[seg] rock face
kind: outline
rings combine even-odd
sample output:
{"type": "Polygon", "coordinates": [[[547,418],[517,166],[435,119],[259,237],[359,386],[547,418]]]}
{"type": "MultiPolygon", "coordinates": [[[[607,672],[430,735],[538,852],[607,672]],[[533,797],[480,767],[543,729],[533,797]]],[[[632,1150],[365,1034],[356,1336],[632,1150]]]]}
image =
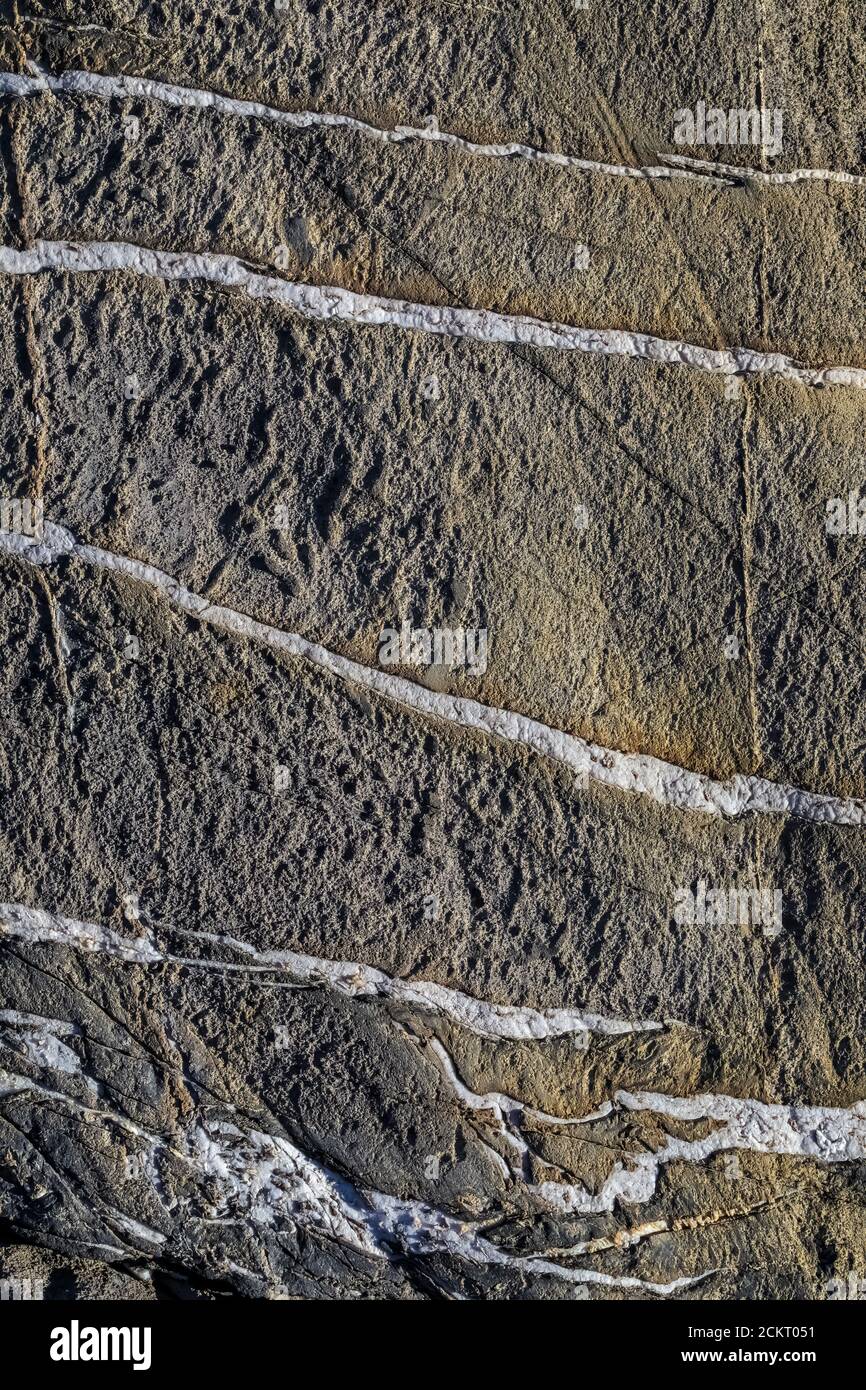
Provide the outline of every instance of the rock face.
{"type": "Polygon", "coordinates": [[[105,4],[80,17],[65,3],[0,4],[0,503],[0,708],[0,1278],[4,1295],[53,1298],[819,1299],[866,1276],[866,921],[866,707],[863,670],[864,558],[864,115],[854,101],[866,38],[856,5],[713,4],[417,7],[380,0],[105,4]]]}

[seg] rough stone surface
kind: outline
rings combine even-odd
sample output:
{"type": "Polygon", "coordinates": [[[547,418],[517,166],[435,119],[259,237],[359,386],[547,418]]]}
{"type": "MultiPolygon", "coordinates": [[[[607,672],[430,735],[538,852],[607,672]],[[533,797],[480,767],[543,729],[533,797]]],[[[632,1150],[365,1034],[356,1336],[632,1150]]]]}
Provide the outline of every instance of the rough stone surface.
{"type": "MultiPolygon", "coordinates": [[[[589,348],[574,352],[300,313],[211,280],[46,269],[27,275],[0,266],[0,802],[0,1293],[51,1299],[799,1299],[827,1297],[834,1280],[866,1276],[866,921],[863,440],[866,396],[856,377],[825,389],[757,364],[717,371],[589,348]],[[385,658],[382,633],[400,626],[487,634],[483,663],[385,658]],[[593,745],[590,776],[569,764],[559,733],[593,745]],[[424,698],[361,677],[343,659],[409,682],[424,698]]],[[[348,3],[88,5],[0,4],[0,241],[11,252],[67,241],[230,256],[282,280],[455,311],[484,310],[707,349],[781,354],[808,368],[863,368],[863,184],[866,130],[853,98],[866,40],[854,6],[692,4],[472,6],[348,3]],[[271,117],[132,94],[14,88],[37,73],[139,77],[290,111],[352,117],[385,132],[427,124],[476,144],[518,144],[620,167],[601,171],[317,122],[299,129],[271,117]],[[782,110],[783,149],[676,144],[675,110],[699,103],[782,110]],[[690,179],[671,156],[737,167],[690,179]]]]}

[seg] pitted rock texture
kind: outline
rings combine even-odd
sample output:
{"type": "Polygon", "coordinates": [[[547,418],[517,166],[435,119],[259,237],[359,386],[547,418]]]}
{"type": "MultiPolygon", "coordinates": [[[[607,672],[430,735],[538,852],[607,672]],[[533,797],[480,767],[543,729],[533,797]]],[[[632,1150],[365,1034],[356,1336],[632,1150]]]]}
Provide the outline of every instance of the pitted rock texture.
{"type": "Polygon", "coordinates": [[[864,565],[863,118],[854,99],[864,32],[854,7],[692,5],[473,7],[319,3],[70,5],[0,4],[0,711],[0,1294],[21,1299],[817,1299],[863,1265],[866,1201],[864,565]],[[676,143],[674,113],[697,104],[782,111],[782,148],[676,143]],[[464,641],[449,661],[423,635],[464,641]]]}

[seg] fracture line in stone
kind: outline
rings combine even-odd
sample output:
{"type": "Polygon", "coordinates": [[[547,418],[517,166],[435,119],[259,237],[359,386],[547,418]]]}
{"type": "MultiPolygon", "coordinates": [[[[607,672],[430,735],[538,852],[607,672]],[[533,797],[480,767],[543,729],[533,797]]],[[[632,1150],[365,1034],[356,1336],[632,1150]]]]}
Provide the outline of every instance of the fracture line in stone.
{"type": "MultiPolygon", "coordinates": [[[[287,1138],[254,1130],[243,1131],[231,1123],[207,1118],[172,1133],[169,1140],[144,1130],[111,1111],[97,1110],[19,1074],[0,1071],[0,1099],[25,1101],[31,1094],[94,1121],[117,1125],[147,1142],[150,1159],[141,1171],[159,1196],[154,1166],[162,1154],[182,1161],[202,1183],[199,1204],[212,1212],[214,1220],[238,1218],[265,1227],[300,1228],[348,1246],[373,1259],[391,1259],[395,1251],[420,1257],[444,1253],[478,1267],[502,1267],[522,1275],[549,1276],[568,1283],[637,1289],[664,1296],[690,1286],[713,1271],[680,1278],[665,1284],[564,1266],[542,1257],[514,1255],[500,1249],[478,1232],[476,1223],[458,1220],[420,1201],[402,1200],[374,1190],[359,1189],[295,1147],[287,1138]]],[[[167,1235],[113,1211],[132,1240],[167,1245],[167,1235]]]]}
{"type": "Polygon", "coordinates": [[[769,1200],[764,1200],[745,1207],[724,1209],[682,1217],[650,1221],[635,1227],[618,1229],[612,1236],[602,1236],[544,1252],[546,1257],[561,1257],[589,1255],[608,1250],[622,1250],[631,1248],[659,1234],[698,1230],[717,1224],[722,1221],[737,1220],[767,1209],[770,1204],[769,1200]]]}
{"type": "MultiPolygon", "coordinates": [[[[0,903],[0,941],[6,936],[35,943],[53,943],[112,956],[129,962],[147,965],[162,963],[240,973],[286,972],[297,984],[325,988],[352,998],[378,997],[439,1015],[477,1035],[495,1041],[542,1040],[574,1034],[595,1033],[611,1036],[657,1031],[664,1025],[653,1021],[628,1022],[570,1009],[537,1010],[532,1008],[489,1003],[436,983],[396,979],[367,964],[329,960],[289,951],[260,952],[235,937],[194,931],[186,934],[244,953],[251,963],[238,963],[208,958],[183,957],[161,951],[149,936],[125,936],[105,926],[86,923],[17,903],[0,903]]],[[[0,1011],[0,1026],[5,1016],[0,1011]]]]}
{"type": "Polygon", "coordinates": [[[151,588],[184,612],[215,627],[311,662],[334,676],[427,716],[511,742],[562,764],[586,779],[624,791],[645,795],[660,803],[680,810],[729,817],[751,813],[786,814],[813,821],[852,826],[866,825],[866,801],[815,793],[740,773],[723,782],[645,754],[626,753],[601,747],[517,713],[492,707],[462,696],[436,692],[385,671],[364,666],[297,635],[256,620],[233,609],[210,603],[155,566],[79,542],[61,525],[45,522],[41,541],[18,533],[0,531],[0,549],[36,565],[50,564],[65,556],[120,574],[151,588]]]}
{"type": "Polygon", "coordinates": [[[620,329],[589,329],[487,310],[420,304],[358,293],[333,286],[323,287],[294,282],[257,271],[236,257],[220,254],[157,250],[123,242],[62,242],[37,240],[28,250],[0,246],[0,274],[31,275],[56,271],[78,273],[122,271],[165,282],[202,281],[244,292],[251,298],[275,302],[309,319],[346,321],[365,327],[391,327],[489,344],[526,345],[553,351],[574,351],[594,355],[621,357],[727,375],[776,375],[805,387],[845,386],[866,390],[866,369],[846,366],[807,367],[782,354],[761,352],[743,347],[717,349],[620,329]]]}
{"type": "Polygon", "coordinates": [[[46,92],[83,95],[109,101],[141,100],[179,108],[205,110],[297,129],[343,128],[366,137],[392,143],[416,140],[448,146],[473,156],[525,160],[588,173],[639,179],[673,179],[733,186],[745,179],[772,185],[788,185],[803,182],[835,182],[852,185],[866,185],[866,176],[828,169],[800,169],[775,173],[764,170],[671,154],[657,155],[665,163],[651,167],[592,160],[514,142],[482,144],[431,126],[384,128],[345,114],[307,111],[292,112],[256,101],[234,98],[209,89],[193,88],[133,75],[113,75],[74,69],[51,75],[31,62],[30,75],[0,71],[0,95],[26,97],[46,92]]]}

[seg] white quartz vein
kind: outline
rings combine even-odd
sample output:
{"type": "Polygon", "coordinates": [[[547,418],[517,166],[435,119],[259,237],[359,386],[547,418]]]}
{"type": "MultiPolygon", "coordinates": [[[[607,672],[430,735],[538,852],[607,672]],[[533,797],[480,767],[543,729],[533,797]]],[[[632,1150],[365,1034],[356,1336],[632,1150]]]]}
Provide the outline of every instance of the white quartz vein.
{"type": "MultiPolygon", "coordinates": [[[[547,1276],[570,1284],[592,1284],[640,1290],[663,1296],[692,1285],[711,1271],[662,1283],[562,1265],[543,1257],[514,1255],[499,1248],[479,1233],[476,1222],[462,1221],[424,1203],[356,1187],[301,1151],[285,1137],[254,1130],[244,1131],[233,1124],[207,1117],[172,1133],[170,1145],[159,1135],[147,1134],[151,1147],[179,1159],[203,1185],[196,1204],[207,1208],[212,1220],[237,1221],[280,1229],[296,1227],[348,1246],[375,1260],[390,1259],[394,1252],[422,1257],[443,1252],[477,1267],[510,1269],[522,1276],[547,1276]]],[[[0,1071],[0,1099],[47,1101],[98,1122],[128,1130],[131,1122],[109,1110],[97,1111],[15,1073],[0,1071]]],[[[166,1244],[168,1236],[112,1209],[112,1218],[135,1242],[166,1244]]]]}
{"type": "Polygon", "coordinates": [[[662,166],[640,167],[585,159],[572,155],[548,151],[518,143],[481,144],[439,129],[435,124],[422,127],[403,126],[387,129],[346,114],[306,111],[292,112],[256,101],[234,98],[214,91],[188,87],[132,75],[116,75],[74,70],[51,75],[31,64],[31,74],[0,73],[0,95],[23,98],[47,92],[80,95],[110,101],[145,101],[177,108],[212,111],[221,114],[297,129],[341,128],[362,136],[390,143],[420,141],[454,148],[465,154],[489,158],[521,159],[585,173],[644,179],[676,179],[725,185],[730,181],[722,176],[662,166]]]}
{"type": "Polygon", "coordinates": [[[295,129],[342,128],[362,136],[392,143],[419,141],[450,147],[470,156],[528,161],[584,173],[638,179],[673,179],[734,186],[745,178],[762,183],[782,185],[813,181],[864,185],[866,176],[820,168],[773,172],[661,152],[656,166],[639,166],[588,159],[567,153],[551,151],[517,142],[480,143],[440,129],[437,124],[384,128],[347,114],[311,111],[290,111],[257,101],[232,97],[214,90],[190,87],[129,74],[118,75],[76,69],[50,74],[31,62],[29,73],[0,72],[0,96],[24,98],[45,93],[79,95],[107,101],[142,101],[193,110],[203,110],[295,129]]]}
{"type": "Polygon", "coordinates": [[[245,973],[285,972],[296,983],[310,987],[322,987],[353,998],[376,997],[437,1015],[477,1035],[492,1040],[528,1041],[591,1033],[615,1036],[660,1030],[663,1025],[653,1020],[630,1022],[572,1009],[539,1010],[529,1007],[490,1003],[434,982],[394,978],[372,966],[356,962],[325,959],[291,951],[258,951],[236,937],[203,932],[183,933],[239,953],[247,959],[241,962],[209,957],[186,957],[160,951],[149,934],[126,936],[107,927],[84,922],[17,903],[0,903],[0,940],[7,937],[35,943],[51,942],[91,952],[100,952],[137,964],[169,963],[186,967],[245,973]]]}
{"type": "Polygon", "coordinates": [[[365,666],[295,634],[254,619],[231,608],[213,604],[153,565],[77,541],[66,528],[46,521],[41,541],[18,533],[0,531],[0,549],[36,565],[48,565],[66,556],[145,584],[182,611],[217,628],[305,660],[339,678],[427,716],[493,736],[560,763],[590,781],[622,791],[643,794],[660,803],[681,810],[727,817],[756,813],[789,815],[808,820],[852,826],[866,825],[866,802],[818,793],[739,773],[722,782],[645,754],[621,752],[596,745],[518,713],[486,705],[466,697],[434,691],[386,671],[365,666]]]}
{"type": "Polygon", "coordinates": [[[739,347],[716,349],[622,329],[577,327],[484,309],[414,303],[360,293],[333,286],[315,286],[264,273],[234,256],[212,253],[180,252],[148,248],[125,242],[36,241],[26,250],[0,246],[0,274],[31,275],[58,271],[78,274],[98,272],[126,272],[165,282],[203,281],[244,292],[251,298],[270,300],[309,319],[349,321],[363,327],[389,327],[492,344],[525,345],[548,350],[630,358],[662,365],[683,366],[721,375],[777,375],[805,387],[847,386],[866,390],[866,369],[848,366],[805,366],[782,354],[739,347]]]}
{"type": "Polygon", "coordinates": [[[783,1105],[713,1094],[679,1097],[647,1092],[631,1093],[621,1090],[592,1117],[614,1116],[617,1111],[658,1114],[678,1121],[711,1122],[715,1127],[701,1139],[686,1139],[669,1136],[660,1151],[631,1154],[627,1165],[619,1162],[596,1194],[576,1186],[545,1182],[532,1189],[542,1201],[562,1212],[597,1214],[613,1212],[616,1203],[641,1204],[654,1196],[661,1167],[674,1163],[702,1163],[717,1153],[739,1151],[811,1159],[823,1163],[862,1162],[866,1157],[866,1101],[858,1102],[849,1109],[795,1105],[783,1105]]]}

